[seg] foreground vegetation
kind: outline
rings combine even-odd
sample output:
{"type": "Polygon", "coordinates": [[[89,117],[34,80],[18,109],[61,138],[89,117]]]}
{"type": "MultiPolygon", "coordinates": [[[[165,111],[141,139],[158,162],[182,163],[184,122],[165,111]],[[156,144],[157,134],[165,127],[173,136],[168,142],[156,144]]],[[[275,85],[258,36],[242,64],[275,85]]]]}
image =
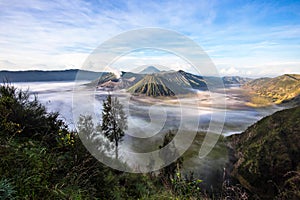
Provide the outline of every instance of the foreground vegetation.
{"type": "Polygon", "coordinates": [[[76,132],[70,131],[63,121],[59,119],[59,113],[48,113],[43,105],[38,102],[37,98],[31,98],[28,92],[19,90],[8,84],[0,85],[0,182],[0,199],[171,199],[205,199],[209,197],[200,188],[201,181],[190,177],[183,177],[174,165],[164,169],[157,173],[145,174],[131,174],[114,170],[104,165],[93,157],[82,144],[76,132]]]}
{"type": "Polygon", "coordinates": [[[233,168],[233,176],[237,178],[241,184],[254,194],[257,198],[266,199],[300,199],[300,113],[300,106],[297,107],[277,112],[270,116],[264,118],[247,129],[243,134],[231,136],[230,140],[235,152],[237,159],[233,168]]]}
{"type": "MultiPolygon", "coordinates": [[[[244,186],[234,185],[230,181],[225,180],[218,191],[209,192],[204,189],[204,182],[194,177],[192,173],[184,177],[180,170],[185,160],[180,159],[160,171],[147,174],[133,174],[117,171],[106,166],[93,157],[86,149],[77,135],[82,131],[91,132],[86,128],[93,128],[92,121],[88,116],[80,118],[79,133],[68,129],[67,125],[60,119],[58,113],[48,113],[35,97],[30,97],[28,91],[21,91],[8,84],[2,84],[0,88],[0,199],[147,199],[246,199],[250,198],[281,199],[295,199],[300,198],[299,187],[300,174],[299,169],[299,131],[300,107],[295,108],[277,113],[260,121],[248,129],[243,134],[229,138],[236,157],[232,175],[244,186]]],[[[171,132],[166,135],[159,148],[169,143],[173,136],[171,132]]]]}

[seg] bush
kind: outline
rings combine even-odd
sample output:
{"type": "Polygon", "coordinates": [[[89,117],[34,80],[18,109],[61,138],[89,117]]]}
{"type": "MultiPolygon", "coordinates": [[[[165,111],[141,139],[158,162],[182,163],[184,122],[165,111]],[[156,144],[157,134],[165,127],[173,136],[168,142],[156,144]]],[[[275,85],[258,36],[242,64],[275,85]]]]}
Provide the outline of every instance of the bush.
{"type": "Polygon", "coordinates": [[[58,119],[59,113],[47,113],[46,108],[38,101],[36,96],[30,98],[29,92],[16,89],[15,87],[7,83],[0,86],[0,131],[1,141],[4,142],[12,138],[12,137],[16,137],[19,139],[29,138],[44,142],[44,144],[48,146],[55,145],[57,138],[57,134],[59,131],[66,132],[67,128],[63,121],[58,119]]]}

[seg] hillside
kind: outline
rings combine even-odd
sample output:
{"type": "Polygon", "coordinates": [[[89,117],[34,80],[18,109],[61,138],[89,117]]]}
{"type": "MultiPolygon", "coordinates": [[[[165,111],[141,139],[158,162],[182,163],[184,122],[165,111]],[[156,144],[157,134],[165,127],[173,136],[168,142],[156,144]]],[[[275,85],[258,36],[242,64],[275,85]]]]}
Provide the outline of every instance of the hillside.
{"type": "Polygon", "coordinates": [[[170,71],[166,72],[163,72],[152,74],[147,75],[142,79],[134,85],[127,90],[134,94],[143,94],[143,95],[156,97],[157,96],[173,96],[179,94],[183,94],[192,93],[194,89],[198,89],[207,90],[206,84],[202,77],[198,76],[182,71],[170,71]]]}
{"type": "Polygon", "coordinates": [[[258,195],[262,199],[273,199],[276,195],[280,199],[300,199],[300,183],[300,106],[294,108],[277,112],[270,116],[264,118],[253,125],[240,135],[231,136],[229,139],[234,150],[237,160],[234,165],[232,175],[239,180],[242,185],[253,193],[258,195]]]}
{"type": "Polygon", "coordinates": [[[145,77],[145,74],[140,74],[129,72],[122,72],[122,74],[119,82],[118,89],[122,89],[126,88],[125,89],[130,87],[137,83],[139,81],[144,77],[145,77]]]}
{"type": "Polygon", "coordinates": [[[224,76],[222,79],[224,84],[245,84],[245,83],[250,81],[253,79],[247,78],[246,78],[238,76],[224,76]]]}
{"type": "Polygon", "coordinates": [[[109,81],[117,82],[118,80],[117,76],[113,73],[109,72],[109,73],[101,75],[96,81],[98,86],[99,85],[100,85],[105,83],[109,81]]]}
{"type": "Polygon", "coordinates": [[[101,76],[95,80],[88,84],[89,85],[95,86],[100,89],[111,89],[111,90],[128,88],[130,87],[142,79],[145,75],[143,74],[138,74],[130,72],[122,72],[121,77],[119,78],[113,73],[110,72],[101,76]]]}
{"type": "Polygon", "coordinates": [[[165,85],[163,80],[161,78],[154,75],[148,75],[145,77],[135,85],[128,89],[129,92],[137,94],[137,93],[144,94],[147,96],[174,96],[175,94],[174,92],[165,85]]]}
{"type": "Polygon", "coordinates": [[[300,94],[300,75],[292,74],[287,74],[273,78],[261,78],[257,79],[247,82],[244,86],[244,88],[248,89],[253,92],[253,94],[259,96],[257,97],[263,98],[263,101],[278,104],[283,102],[294,98],[300,94]]]}
{"type": "Polygon", "coordinates": [[[92,80],[97,79],[97,78],[106,73],[99,72],[85,71],[83,70],[73,69],[72,70],[68,70],[46,71],[37,70],[23,71],[0,71],[0,80],[1,82],[5,81],[14,82],[28,82],[47,81],[64,81],[85,80],[92,80]]]}

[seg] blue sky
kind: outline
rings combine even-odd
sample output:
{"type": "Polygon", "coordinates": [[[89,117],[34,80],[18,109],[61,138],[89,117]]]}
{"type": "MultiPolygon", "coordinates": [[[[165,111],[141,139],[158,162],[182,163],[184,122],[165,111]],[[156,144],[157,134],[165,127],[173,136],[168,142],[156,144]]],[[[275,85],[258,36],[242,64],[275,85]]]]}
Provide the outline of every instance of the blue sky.
{"type": "MultiPolygon", "coordinates": [[[[286,73],[300,73],[300,1],[230,1],[226,0],[212,1],[104,1],[97,0],[89,1],[80,0],[68,1],[55,0],[51,1],[29,0],[24,1],[14,0],[0,0],[0,70],[16,70],[39,69],[43,70],[81,68],[90,53],[103,42],[118,34],[138,28],[157,27],[176,31],[189,37],[201,46],[212,60],[222,75],[238,75],[254,77],[261,76],[274,76],[286,73]]],[[[174,69],[184,69],[189,70],[189,66],[172,55],[164,53],[160,56],[156,53],[142,52],[122,58],[118,66],[123,70],[121,65],[128,66],[135,62],[141,64],[162,64],[174,69]]]]}

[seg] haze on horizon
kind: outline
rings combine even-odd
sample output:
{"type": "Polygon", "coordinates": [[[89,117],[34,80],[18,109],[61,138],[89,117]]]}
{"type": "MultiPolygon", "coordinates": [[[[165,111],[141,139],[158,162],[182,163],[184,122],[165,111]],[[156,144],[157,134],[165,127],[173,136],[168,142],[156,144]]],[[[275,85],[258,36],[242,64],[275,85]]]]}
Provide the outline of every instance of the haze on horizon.
{"type": "MultiPolygon", "coordinates": [[[[10,1],[0,0],[0,70],[56,70],[80,68],[90,53],[103,42],[118,34],[137,28],[157,27],[176,31],[189,37],[199,44],[212,60],[222,76],[229,75],[237,75],[250,77],[269,76],[275,76],[287,73],[300,73],[299,67],[300,63],[300,2],[294,1],[266,1],[262,2],[252,1],[162,1],[149,1],[145,2],[133,1],[90,1],[80,0],[69,2],[55,0],[50,2],[41,0],[21,2],[14,0],[10,1]]],[[[162,65],[175,70],[181,69],[187,71],[191,71],[191,66],[170,54],[165,52],[144,50],[140,50],[123,57],[116,67],[120,70],[126,71],[129,66],[135,67],[145,65],[162,65]]]]}

